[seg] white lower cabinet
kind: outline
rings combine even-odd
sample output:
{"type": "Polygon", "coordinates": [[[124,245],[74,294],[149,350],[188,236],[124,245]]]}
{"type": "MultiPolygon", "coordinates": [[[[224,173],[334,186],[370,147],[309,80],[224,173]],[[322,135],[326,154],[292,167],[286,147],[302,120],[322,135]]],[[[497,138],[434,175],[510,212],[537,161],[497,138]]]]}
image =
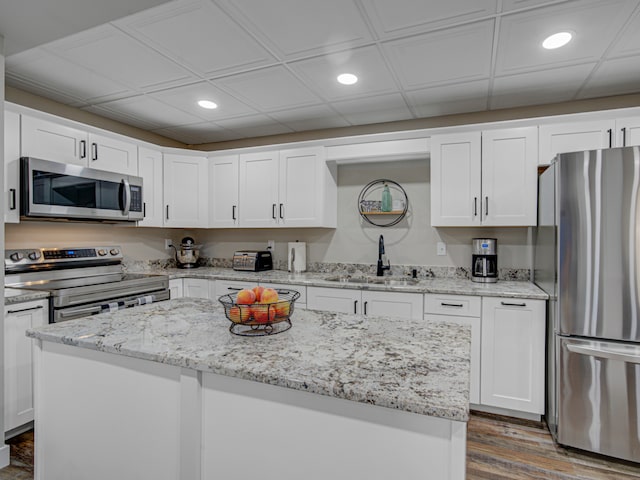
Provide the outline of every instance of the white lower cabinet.
{"type": "Polygon", "coordinates": [[[510,298],[484,297],[482,301],[481,377],[481,404],[536,414],[544,414],[545,384],[545,300],[537,300],[510,298]]]}
{"type": "Polygon", "coordinates": [[[212,289],[210,293],[210,298],[215,299],[219,298],[220,296],[229,294],[236,293],[240,290],[246,288],[251,289],[257,285],[258,285],[258,281],[253,282],[243,281],[216,280],[211,285],[212,289]]]}
{"type": "Polygon", "coordinates": [[[287,284],[272,283],[264,282],[259,282],[259,285],[268,288],[272,288],[276,290],[292,290],[301,293],[295,303],[295,308],[306,308],[307,298],[307,287],[303,285],[287,284]]]}
{"type": "Polygon", "coordinates": [[[481,297],[438,294],[425,294],[425,321],[430,322],[448,322],[470,326],[471,330],[470,388],[470,404],[480,404],[481,367],[481,307],[482,301],[481,297]]]}
{"type": "Polygon", "coordinates": [[[170,299],[180,298],[184,296],[183,287],[183,278],[177,279],[170,279],[169,281],[170,299]]]}
{"type": "Polygon", "coordinates": [[[342,313],[388,316],[419,319],[423,317],[423,295],[418,293],[370,291],[321,287],[307,287],[307,305],[309,309],[342,313]]]}
{"type": "Polygon", "coordinates": [[[206,279],[198,278],[183,278],[183,296],[193,298],[209,298],[210,296],[209,288],[210,280],[206,279]]]}
{"type": "Polygon", "coordinates": [[[34,420],[33,393],[33,341],[24,334],[27,329],[46,325],[48,318],[48,305],[46,300],[40,300],[5,306],[4,333],[4,420],[5,432],[9,432],[34,420]]]}

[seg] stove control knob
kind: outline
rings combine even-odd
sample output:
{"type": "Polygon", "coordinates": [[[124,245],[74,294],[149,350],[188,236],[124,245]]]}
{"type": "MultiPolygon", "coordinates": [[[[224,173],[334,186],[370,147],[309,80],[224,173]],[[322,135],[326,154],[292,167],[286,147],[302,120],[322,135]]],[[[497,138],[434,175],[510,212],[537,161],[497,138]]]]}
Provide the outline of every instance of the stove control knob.
{"type": "Polygon", "coordinates": [[[29,259],[30,259],[34,261],[39,260],[41,257],[41,253],[38,251],[33,251],[28,254],[29,259]]]}
{"type": "Polygon", "coordinates": [[[18,252],[12,252],[9,257],[12,261],[17,262],[23,259],[24,257],[24,255],[22,253],[18,252]]]}
{"type": "Polygon", "coordinates": [[[110,254],[114,256],[119,254],[121,252],[117,249],[111,249],[110,252],[110,254]]]}
{"type": "Polygon", "coordinates": [[[99,256],[103,256],[107,255],[107,251],[103,249],[99,249],[101,250],[97,250],[99,251],[97,252],[99,256]]]}

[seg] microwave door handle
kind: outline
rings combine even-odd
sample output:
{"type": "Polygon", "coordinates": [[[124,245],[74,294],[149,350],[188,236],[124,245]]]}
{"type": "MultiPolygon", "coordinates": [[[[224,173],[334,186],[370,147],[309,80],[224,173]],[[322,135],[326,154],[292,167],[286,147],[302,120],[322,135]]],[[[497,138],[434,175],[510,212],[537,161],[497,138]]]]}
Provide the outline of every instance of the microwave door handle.
{"type": "Polygon", "coordinates": [[[124,215],[128,215],[130,211],[131,201],[131,190],[129,181],[125,177],[122,181],[124,188],[123,187],[124,193],[124,202],[123,213],[124,215]]]}

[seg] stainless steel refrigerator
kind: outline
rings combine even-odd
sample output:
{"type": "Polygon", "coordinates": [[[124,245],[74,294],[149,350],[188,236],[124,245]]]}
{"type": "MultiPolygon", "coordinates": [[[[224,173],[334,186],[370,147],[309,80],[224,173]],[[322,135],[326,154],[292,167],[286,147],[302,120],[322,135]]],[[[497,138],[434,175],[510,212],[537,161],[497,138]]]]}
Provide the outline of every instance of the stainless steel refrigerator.
{"type": "Polygon", "coordinates": [[[558,443],[640,463],[640,147],[621,148],[559,154],[550,167],[539,176],[539,219],[535,234],[534,281],[549,294],[547,340],[547,400],[546,417],[552,432],[558,443]]]}

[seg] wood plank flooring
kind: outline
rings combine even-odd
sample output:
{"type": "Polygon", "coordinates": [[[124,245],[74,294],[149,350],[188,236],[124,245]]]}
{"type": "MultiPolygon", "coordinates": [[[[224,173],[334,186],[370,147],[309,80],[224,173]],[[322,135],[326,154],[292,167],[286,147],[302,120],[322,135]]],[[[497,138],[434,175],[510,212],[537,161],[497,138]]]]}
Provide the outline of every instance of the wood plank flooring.
{"type": "MultiPolygon", "coordinates": [[[[565,449],[554,444],[550,434],[543,423],[526,421],[480,413],[473,412],[468,425],[467,440],[467,480],[640,480],[640,464],[614,461],[608,458],[589,454],[573,449],[565,449]]],[[[8,440],[11,450],[11,464],[0,471],[0,480],[33,480],[33,430],[8,440]]]]}

